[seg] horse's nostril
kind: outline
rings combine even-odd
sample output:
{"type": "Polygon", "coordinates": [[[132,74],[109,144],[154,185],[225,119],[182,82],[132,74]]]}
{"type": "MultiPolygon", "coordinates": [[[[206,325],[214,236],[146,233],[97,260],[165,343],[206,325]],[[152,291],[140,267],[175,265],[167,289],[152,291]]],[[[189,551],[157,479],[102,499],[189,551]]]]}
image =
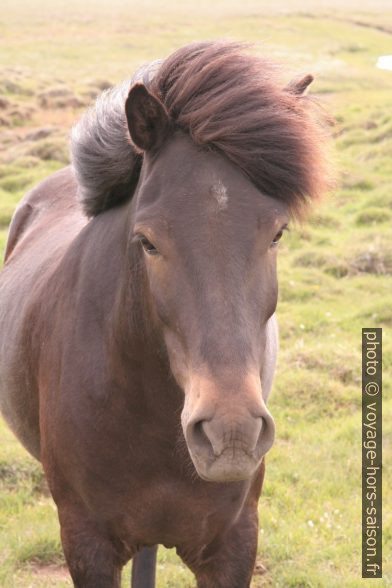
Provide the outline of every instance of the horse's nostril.
{"type": "Polygon", "coordinates": [[[275,435],[275,426],[273,418],[270,416],[263,416],[261,419],[261,426],[255,448],[263,455],[269,450],[273,443],[275,435]]]}
{"type": "Polygon", "coordinates": [[[264,418],[265,417],[260,417],[259,420],[259,424],[260,428],[258,434],[256,438],[256,441],[254,445],[253,450],[256,450],[257,448],[260,444],[263,436],[266,434],[267,430],[267,424],[264,418]]]}
{"type": "Polygon", "coordinates": [[[265,423],[264,418],[260,417],[256,419],[255,420],[255,424],[254,431],[253,435],[249,437],[250,443],[249,449],[253,453],[256,449],[265,430],[265,423]]]}
{"type": "Polygon", "coordinates": [[[192,427],[192,435],[194,443],[201,449],[206,449],[210,450],[213,448],[210,440],[204,429],[204,423],[207,421],[201,420],[194,423],[192,427]]]}
{"type": "Polygon", "coordinates": [[[189,449],[196,455],[210,460],[221,456],[223,452],[232,453],[238,457],[245,454],[253,459],[257,459],[266,453],[273,443],[274,435],[274,421],[266,409],[262,415],[255,417],[248,414],[237,415],[235,420],[233,416],[229,419],[215,416],[208,418],[191,420],[185,430],[185,434],[189,449]]]}

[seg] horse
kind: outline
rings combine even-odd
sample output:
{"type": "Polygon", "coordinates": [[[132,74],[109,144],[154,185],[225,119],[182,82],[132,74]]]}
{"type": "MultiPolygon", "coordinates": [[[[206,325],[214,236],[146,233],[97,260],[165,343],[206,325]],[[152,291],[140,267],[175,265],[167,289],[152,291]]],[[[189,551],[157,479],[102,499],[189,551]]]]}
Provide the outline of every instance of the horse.
{"type": "Polygon", "coordinates": [[[278,244],[292,218],[299,216],[328,188],[324,114],[304,92],[312,80],[310,75],[282,85],[275,64],[246,50],[241,44],[219,41],[188,44],[144,71],[140,78],[106,91],[76,124],[71,135],[71,165],[49,176],[25,196],[12,218],[0,282],[0,403],[3,416],[26,449],[42,463],[49,488],[57,507],[63,550],[75,588],[120,588],[121,568],[134,557],[132,587],[153,588],[157,545],[173,548],[195,576],[199,588],[249,588],[256,557],[258,530],[258,503],[263,483],[266,454],[274,443],[275,425],[267,404],[274,374],[278,343],[276,311],[278,289],[276,264],[278,244]]]}

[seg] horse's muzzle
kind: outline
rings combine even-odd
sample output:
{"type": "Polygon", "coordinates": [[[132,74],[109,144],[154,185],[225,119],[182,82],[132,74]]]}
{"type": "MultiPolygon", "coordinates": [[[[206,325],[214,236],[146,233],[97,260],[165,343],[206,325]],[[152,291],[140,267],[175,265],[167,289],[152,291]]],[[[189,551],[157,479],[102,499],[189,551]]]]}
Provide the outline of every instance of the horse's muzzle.
{"type": "Polygon", "coordinates": [[[222,406],[218,403],[197,402],[197,407],[189,414],[185,409],[182,416],[183,431],[192,460],[200,477],[208,481],[225,482],[249,479],[253,475],[260,464],[263,457],[271,447],[274,441],[275,429],[274,421],[263,401],[260,390],[258,395],[253,397],[253,402],[249,404],[249,398],[240,396],[235,399],[223,399],[222,406]]]}

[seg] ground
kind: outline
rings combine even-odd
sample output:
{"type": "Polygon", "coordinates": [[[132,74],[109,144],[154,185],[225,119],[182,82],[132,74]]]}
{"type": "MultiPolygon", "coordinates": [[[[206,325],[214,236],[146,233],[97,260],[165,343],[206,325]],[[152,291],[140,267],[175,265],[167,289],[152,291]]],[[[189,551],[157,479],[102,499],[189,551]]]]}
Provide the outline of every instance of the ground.
{"type": "MultiPolygon", "coordinates": [[[[338,180],[336,188],[303,225],[293,225],[281,244],[279,257],[281,350],[277,376],[269,405],[277,423],[277,442],[268,456],[266,482],[260,506],[259,564],[252,587],[333,587],[392,586],[391,471],[384,468],[384,579],[361,580],[361,327],[384,327],[384,465],[391,462],[391,418],[392,308],[391,304],[392,268],[392,124],[391,111],[392,73],[374,67],[378,57],[392,52],[392,9],[390,1],[309,1],[201,0],[188,6],[178,0],[123,3],[119,0],[89,2],[35,0],[3,0],[0,20],[0,244],[4,248],[6,231],[15,205],[26,190],[68,161],[67,137],[72,124],[100,90],[129,76],[138,64],[159,57],[192,40],[226,38],[255,42],[257,52],[270,56],[295,73],[312,73],[317,77],[310,91],[334,117],[334,157],[338,180]]],[[[47,492],[40,468],[24,451],[2,422],[0,426],[0,585],[7,588],[72,586],[64,566],[55,507],[47,492]]],[[[172,550],[160,549],[157,587],[185,588],[194,586],[193,579],[172,550]]],[[[129,565],[124,578],[124,586],[129,585],[129,565]]]]}

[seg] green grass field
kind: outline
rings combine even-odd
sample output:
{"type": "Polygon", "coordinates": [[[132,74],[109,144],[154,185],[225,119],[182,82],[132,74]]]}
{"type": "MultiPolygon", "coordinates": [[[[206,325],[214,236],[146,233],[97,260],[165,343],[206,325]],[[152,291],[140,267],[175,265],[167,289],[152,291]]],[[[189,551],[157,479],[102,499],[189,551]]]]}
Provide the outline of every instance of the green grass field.
{"type": "MultiPolygon", "coordinates": [[[[139,63],[163,56],[191,40],[227,38],[256,42],[256,51],[270,56],[295,73],[314,73],[317,78],[311,89],[335,118],[334,138],[338,188],[302,226],[294,226],[280,247],[280,290],[279,313],[281,340],[279,366],[270,406],[277,423],[277,442],[268,457],[266,482],[260,504],[259,560],[267,570],[258,569],[252,587],[334,587],[392,586],[392,481],[391,470],[392,256],[392,73],[375,68],[377,56],[392,53],[392,8],[390,1],[362,2],[332,0],[323,3],[292,1],[271,3],[264,0],[200,0],[191,7],[178,0],[135,2],[93,0],[88,3],[40,0],[3,0],[0,19],[0,248],[4,246],[7,229],[14,207],[26,190],[68,161],[67,135],[72,124],[102,88],[128,77],[139,63]],[[384,579],[361,580],[361,328],[365,326],[384,327],[384,529],[384,579]]],[[[63,562],[55,507],[46,489],[40,466],[29,457],[2,422],[0,426],[0,587],[35,588],[72,586],[63,562]]],[[[193,588],[194,580],[172,550],[160,549],[157,587],[193,588]]],[[[129,586],[129,565],[123,583],[129,586]]]]}

